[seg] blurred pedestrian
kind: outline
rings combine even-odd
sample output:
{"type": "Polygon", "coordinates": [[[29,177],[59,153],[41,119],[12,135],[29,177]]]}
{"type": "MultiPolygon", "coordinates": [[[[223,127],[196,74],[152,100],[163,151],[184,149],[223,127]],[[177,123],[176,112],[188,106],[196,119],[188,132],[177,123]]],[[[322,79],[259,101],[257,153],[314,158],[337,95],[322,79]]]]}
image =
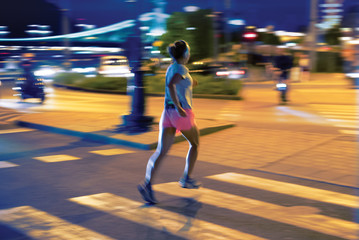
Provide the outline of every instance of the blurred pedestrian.
{"type": "Polygon", "coordinates": [[[30,59],[23,59],[23,62],[22,60],[21,65],[23,73],[22,77],[25,79],[24,87],[23,91],[26,92],[30,92],[33,88],[37,80],[34,74],[32,63],[30,59]]]}
{"type": "Polygon", "coordinates": [[[278,89],[280,92],[280,98],[283,103],[287,102],[288,100],[288,94],[290,78],[289,74],[291,69],[293,66],[293,60],[292,56],[289,55],[284,48],[277,47],[277,55],[274,57],[273,62],[273,69],[275,73],[278,85],[276,86],[282,86],[278,89]]]}
{"type": "Polygon", "coordinates": [[[309,60],[308,54],[302,53],[299,58],[298,64],[300,68],[300,81],[309,81],[310,77],[309,60]]]}
{"type": "Polygon", "coordinates": [[[176,41],[168,47],[168,51],[174,62],[168,68],[166,74],[166,80],[164,108],[159,125],[159,142],[156,150],[150,158],[147,163],[145,179],[143,184],[138,185],[138,189],[144,200],[149,203],[156,203],[151,184],[154,176],[160,164],[173,143],[176,131],[180,131],[190,144],[183,175],[179,181],[180,186],[184,188],[198,188],[201,184],[191,177],[192,172],[198,155],[199,143],[199,131],[195,122],[194,115],[192,108],[192,87],[198,84],[192,79],[186,66],[190,57],[190,47],[184,40],[176,41]]]}
{"type": "Polygon", "coordinates": [[[264,67],[264,74],[265,80],[272,81],[274,78],[272,69],[273,67],[272,63],[273,61],[273,56],[267,53],[266,53],[262,55],[262,60],[264,67]]]}

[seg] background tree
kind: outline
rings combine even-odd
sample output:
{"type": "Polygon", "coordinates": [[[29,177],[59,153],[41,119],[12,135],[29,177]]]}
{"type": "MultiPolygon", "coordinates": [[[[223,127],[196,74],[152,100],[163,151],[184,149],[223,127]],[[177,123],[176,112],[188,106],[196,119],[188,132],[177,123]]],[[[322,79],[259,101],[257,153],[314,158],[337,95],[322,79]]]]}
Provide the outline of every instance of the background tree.
{"type": "Polygon", "coordinates": [[[328,45],[340,45],[340,37],[342,36],[341,34],[340,27],[341,26],[337,25],[327,30],[324,36],[325,40],[328,45]]]}
{"type": "Polygon", "coordinates": [[[167,23],[167,31],[160,39],[163,43],[160,48],[161,54],[168,56],[167,49],[168,45],[176,40],[182,39],[188,42],[191,47],[191,60],[193,61],[205,58],[211,57],[213,54],[213,37],[212,18],[208,17],[212,13],[211,10],[197,10],[199,11],[187,13],[175,12],[168,18],[167,23]]]}
{"type": "Polygon", "coordinates": [[[261,32],[260,34],[259,32],[258,41],[264,42],[263,43],[263,44],[272,45],[280,45],[281,43],[280,38],[272,32],[261,32]]]}

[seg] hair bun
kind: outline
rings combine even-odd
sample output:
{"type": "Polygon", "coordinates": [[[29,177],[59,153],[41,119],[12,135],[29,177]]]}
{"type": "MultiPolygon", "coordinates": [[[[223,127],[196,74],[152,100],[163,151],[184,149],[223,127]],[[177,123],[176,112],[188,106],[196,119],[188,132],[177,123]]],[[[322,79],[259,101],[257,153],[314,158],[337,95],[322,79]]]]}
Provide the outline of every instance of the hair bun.
{"type": "Polygon", "coordinates": [[[181,58],[186,51],[187,50],[187,46],[186,42],[182,40],[179,40],[169,45],[168,50],[169,54],[174,58],[177,59],[181,58]]]}

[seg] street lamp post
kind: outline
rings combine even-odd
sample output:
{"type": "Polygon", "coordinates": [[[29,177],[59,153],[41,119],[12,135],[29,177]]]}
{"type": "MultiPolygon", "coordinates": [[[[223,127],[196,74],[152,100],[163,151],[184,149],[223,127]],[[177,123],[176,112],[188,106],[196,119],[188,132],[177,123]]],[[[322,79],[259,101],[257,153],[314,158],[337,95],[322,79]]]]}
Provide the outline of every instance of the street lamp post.
{"type": "MultiPolygon", "coordinates": [[[[357,12],[355,16],[354,32],[355,46],[354,51],[355,56],[354,61],[354,81],[355,88],[359,89],[359,12],[357,12]]],[[[357,9],[359,9],[359,5],[358,4],[357,9]]]]}
{"type": "Polygon", "coordinates": [[[226,0],[225,5],[225,11],[224,15],[225,23],[224,25],[225,29],[224,28],[225,34],[225,52],[229,52],[230,50],[231,35],[229,25],[228,26],[229,18],[229,14],[231,7],[231,0],[226,0]]]}
{"type": "Polygon", "coordinates": [[[205,16],[208,17],[212,18],[212,22],[213,36],[213,57],[215,62],[219,61],[218,60],[218,45],[217,32],[218,34],[217,27],[217,12],[212,12],[212,14],[209,14],[205,16]]]}
{"type": "Polygon", "coordinates": [[[309,56],[310,62],[310,71],[312,72],[316,71],[317,53],[316,54],[317,36],[317,27],[316,27],[318,15],[317,9],[318,7],[318,0],[311,0],[310,22],[310,34],[309,38],[310,48],[310,52],[309,56]]]}
{"type": "Polygon", "coordinates": [[[66,70],[70,70],[71,66],[70,59],[71,52],[70,54],[70,40],[66,36],[69,32],[69,20],[67,15],[68,9],[61,9],[62,13],[62,31],[64,36],[63,40],[64,48],[64,63],[63,63],[66,70]]]}
{"type": "Polygon", "coordinates": [[[132,94],[131,114],[122,116],[123,124],[119,126],[118,131],[121,132],[126,132],[132,134],[144,132],[148,131],[153,122],[153,117],[144,115],[145,111],[144,84],[143,86],[143,73],[141,69],[142,51],[142,37],[140,26],[141,28],[139,17],[134,21],[136,21],[134,33],[132,35],[129,40],[129,48],[128,52],[130,64],[133,70],[134,76],[134,86],[132,94]]]}

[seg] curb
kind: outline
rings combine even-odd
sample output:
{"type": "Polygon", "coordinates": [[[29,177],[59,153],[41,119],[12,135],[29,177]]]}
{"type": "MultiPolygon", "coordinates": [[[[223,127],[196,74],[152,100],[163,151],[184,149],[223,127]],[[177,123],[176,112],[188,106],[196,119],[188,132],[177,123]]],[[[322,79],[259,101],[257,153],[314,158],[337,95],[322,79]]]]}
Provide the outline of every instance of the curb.
{"type": "MultiPolygon", "coordinates": [[[[72,130],[55,127],[39,124],[23,121],[16,121],[16,125],[23,127],[31,128],[49,132],[66,135],[77,137],[87,140],[97,142],[108,144],[114,144],[126,146],[143,150],[154,150],[157,146],[157,141],[149,144],[142,143],[114,138],[107,136],[93,133],[89,133],[72,130]]],[[[226,129],[230,128],[235,126],[235,124],[220,125],[222,126],[211,127],[200,129],[200,135],[202,136],[217,132],[226,129]]],[[[175,136],[174,143],[181,142],[187,140],[181,135],[177,135],[179,136],[175,136]]]]}
{"type": "Polygon", "coordinates": [[[49,132],[66,135],[83,138],[84,139],[96,142],[99,142],[109,144],[114,144],[123,145],[135,148],[137,148],[145,150],[149,150],[151,149],[149,144],[144,144],[133,142],[128,141],[120,139],[117,139],[102,135],[92,133],[88,133],[77,131],[60,128],[44,125],[33,123],[22,121],[17,121],[17,125],[19,126],[36,129],[49,132]]]}

